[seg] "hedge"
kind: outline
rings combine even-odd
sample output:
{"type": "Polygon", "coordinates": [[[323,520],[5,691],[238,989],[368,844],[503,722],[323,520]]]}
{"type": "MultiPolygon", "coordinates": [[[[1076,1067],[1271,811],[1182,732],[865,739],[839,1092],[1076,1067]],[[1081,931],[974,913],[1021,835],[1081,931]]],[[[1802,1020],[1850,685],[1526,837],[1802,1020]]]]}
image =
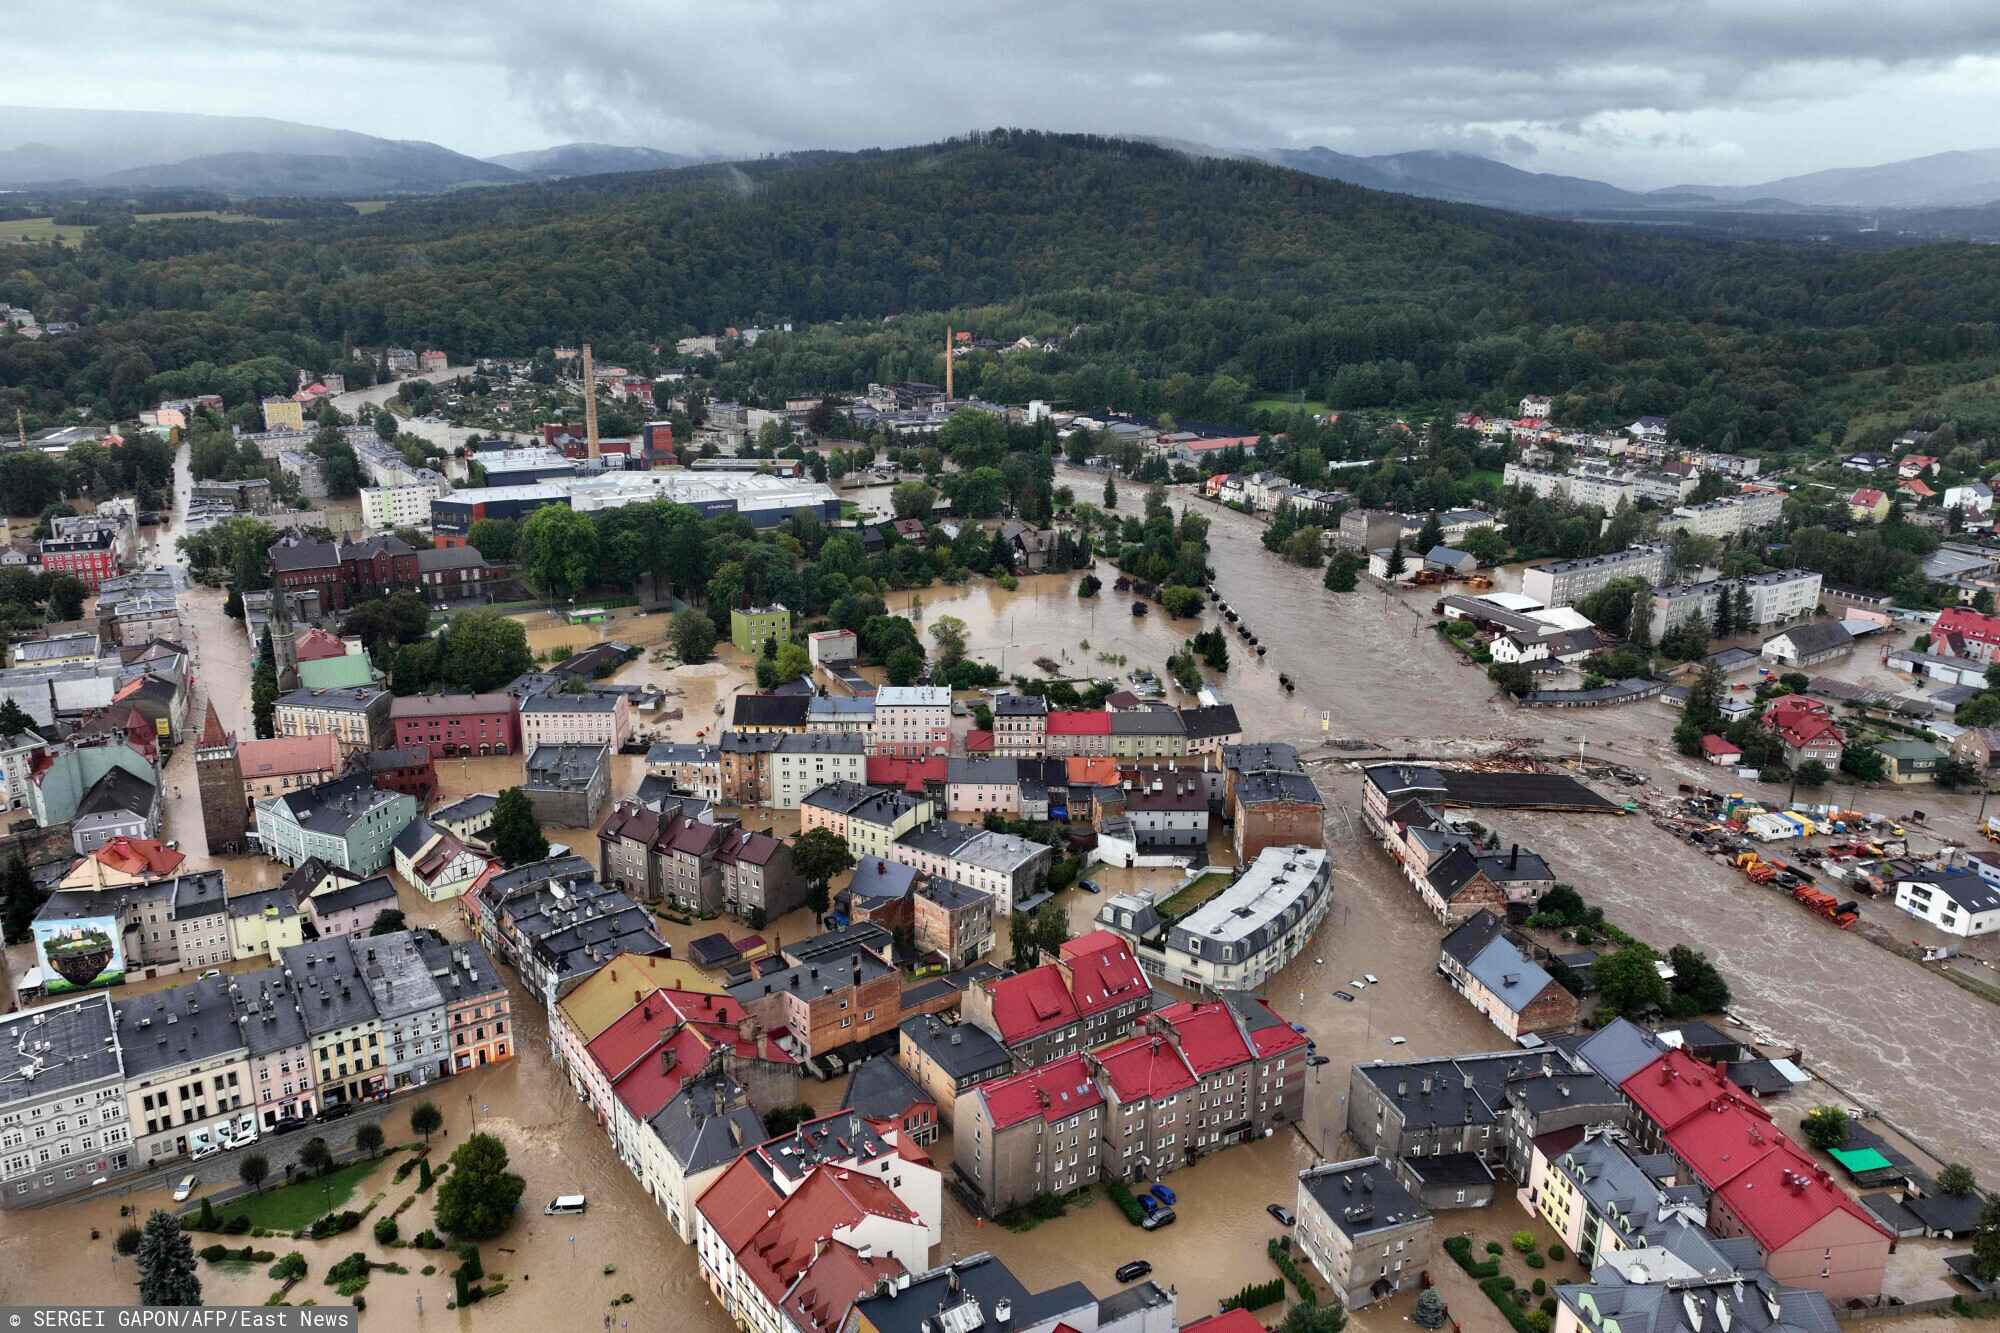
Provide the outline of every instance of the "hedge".
{"type": "Polygon", "coordinates": [[[1467,1274],[1477,1280],[1496,1279],[1499,1273],[1499,1264],[1496,1260],[1475,1261],[1472,1256],[1471,1240],[1462,1236],[1453,1236],[1444,1240],[1443,1247],[1467,1274]]]}
{"type": "Polygon", "coordinates": [[[1141,1225],[1144,1219],[1144,1212],[1129,1189],[1120,1181],[1108,1181],[1105,1186],[1107,1195],[1132,1225],[1141,1225]]]}
{"type": "Polygon", "coordinates": [[[1518,1333],[1544,1333],[1517,1304],[1511,1294],[1511,1284],[1503,1287],[1501,1278],[1487,1278],[1479,1283],[1481,1289],[1518,1333]]]}
{"type": "Polygon", "coordinates": [[[1289,1279],[1299,1296],[1299,1303],[1308,1306],[1315,1306],[1317,1302],[1316,1292],[1309,1278],[1292,1257],[1289,1246],[1281,1243],[1281,1238],[1272,1238],[1267,1244],[1267,1254],[1285,1277],[1289,1279]]]}
{"type": "Polygon", "coordinates": [[[1221,1310],[1226,1311],[1238,1308],[1253,1312],[1282,1300],[1284,1296],[1286,1280],[1283,1276],[1265,1282],[1249,1284],[1221,1303],[1221,1310]]]}

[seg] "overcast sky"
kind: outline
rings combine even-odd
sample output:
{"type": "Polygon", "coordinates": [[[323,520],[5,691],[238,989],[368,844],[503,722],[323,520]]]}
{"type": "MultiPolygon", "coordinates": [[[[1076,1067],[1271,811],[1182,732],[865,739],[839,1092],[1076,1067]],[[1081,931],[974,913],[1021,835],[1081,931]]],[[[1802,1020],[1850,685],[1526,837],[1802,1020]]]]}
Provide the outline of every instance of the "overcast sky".
{"type": "Polygon", "coordinates": [[[877,0],[601,0],[415,4],[327,0],[293,8],[256,0],[15,0],[0,23],[8,41],[6,101],[18,104],[262,115],[440,144],[479,156],[585,138],[705,154],[905,144],[998,125],[1161,135],[1229,147],[1327,147],[1354,153],[1461,147],[1532,169],[1588,175],[1639,188],[1686,182],[1736,185],[1825,168],[2000,144],[2000,2],[1981,0],[1350,0],[1189,4],[1133,0],[918,5],[877,0]]]}

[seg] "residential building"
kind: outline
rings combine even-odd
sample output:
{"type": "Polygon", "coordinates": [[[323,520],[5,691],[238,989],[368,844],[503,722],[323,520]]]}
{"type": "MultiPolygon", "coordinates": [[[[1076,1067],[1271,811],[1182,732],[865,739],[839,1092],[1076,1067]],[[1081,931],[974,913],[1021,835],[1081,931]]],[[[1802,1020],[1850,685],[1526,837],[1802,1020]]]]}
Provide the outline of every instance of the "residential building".
{"type": "Polygon", "coordinates": [[[855,660],[858,656],[858,638],[853,630],[838,629],[811,633],[807,638],[809,659],[815,667],[837,667],[855,660]]]}
{"type": "Polygon", "coordinates": [[[1072,1191],[1102,1179],[1106,1102],[1086,1055],[1071,1053],[1032,1066],[1009,1077],[978,1084],[964,1091],[954,1123],[955,1165],[961,1177],[971,1184],[988,1210],[996,1212],[1044,1194],[1072,1191]]]}
{"type": "Polygon", "coordinates": [[[1708,1191],[1709,1229],[1720,1238],[1748,1237],[1756,1242],[1759,1262],[1779,1281],[1819,1291],[1832,1301],[1872,1300],[1880,1294],[1892,1237],[1872,1216],[1833,1182],[1832,1176],[1772,1123],[1766,1110],[1712,1067],[1678,1050],[1670,1050],[1625,1080],[1623,1090],[1641,1117],[1634,1125],[1635,1137],[1647,1148],[1670,1153],[1708,1191]]]}
{"type": "Polygon", "coordinates": [[[446,901],[464,892],[486,869],[490,863],[487,857],[468,848],[459,837],[420,817],[412,820],[391,843],[395,872],[429,902],[446,901]]]}
{"type": "Polygon", "coordinates": [[[990,1033],[971,1023],[947,1022],[934,1014],[920,1014],[904,1020],[899,1026],[897,1060],[948,1123],[954,1122],[959,1098],[973,1088],[1009,1075],[1016,1069],[1011,1055],[990,1033]]]}
{"type": "Polygon", "coordinates": [[[96,594],[105,580],[116,575],[121,569],[120,543],[116,534],[106,527],[40,539],[37,544],[42,572],[49,575],[66,574],[79,580],[91,594],[96,594]]]}
{"type": "Polygon", "coordinates": [[[450,1047],[444,994],[431,974],[431,962],[420,947],[421,932],[404,930],[350,941],[354,958],[374,1004],[381,1035],[387,1090],[392,1092],[427,1084],[451,1073],[450,1047]]]}
{"type": "Polygon", "coordinates": [[[835,782],[810,793],[801,802],[801,833],[822,827],[846,841],[854,855],[886,855],[891,845],[902,835],[933,816],[934,806],[929,799],[886,788],[864,786],[851,782],[835,782]]]}
{"type": "Polygon", "coordinates": [[[721,872],[722,910],[750,922],[776,920],[805,904],[810,888],[794,866],[791,845],[766,831],[749,831],[733,824],[725,826],[714,856],[721,872]]]}
{"type": "Polygon", "coordinates": [[[237,800],[240,806],[338,778],[342,770],[342,755],[337,738],[330,734],[283,736],[235,743],[234,747],[241,780],[237,800]]]}
{"type": "Polygon", "coordinates": [[[278,962],[283,949],[303,942],[305,914],[296,894],[286,886],[234,895],[227,900],[228,927],[235,961],[261,956],[274,964],[278,962]]]}
{"type": "Polygon", "coordinates": [[[776,732],[803,732],[809,729],[809,712],[814,696],[801,694],[738,694],[733,705],[730,730],[746,735],[776,732]]]}
{"type": "MultiPolygon", "coordinates": [[[[419,549],[415,554],[419,589],[426,601],[434,606],[459,601],[489,598],[492,587],[504,579],[505,572],[487,561],[475,548],[463,545],[419,549]]],[[[425,525],[428,527],[431,499],[422,500],[425,525]]]]}
{"type": "Polygon", "coordinates": [[[367,772],[374,785],[381,789],[410,795],[424,807],[437,795],[439,783],[429,750],[422,745],[389,747],[356,755],[351,762],[357,769],[367,772]]]}
{"type": "Polygon", "coordinates": [[[764,804],[783,809],[798,808],[808,795],[831,782],[862,783],[866,776],[866,743],[862,734],[832,734],[811,731],[778,735],[776,747],[767,753],[768,776],[764,804]]]}
{"type": "Polygon", "coordinates": [[[1710,1330],[1733,1330],[1737,1333],[1833,1333],[1841,1326],[1827,1297],[1816,1291],[1782,1285],[1755,1264],[1727,1264],[1718,1270],[1699,1269],[1673,1255],[1648,1253],[1644,1261],[1594,1270],[1589,1284],[1559,1284],[1554,1291],[1559,1303],[1553,1333],[1595,1333],[1613,1326],[1659,1333],[1706,1333],[1710,1330]]]}
{"type": "Polygon", "coordinates": [[[370,529],[428,528],[431,520],[431,503],[438,496],[435,488],[423,483],[387,486],[365,487],[359,491],[362,525],[370,529]]]}
{"type": "MultiPolygon", "coordinates": [[[[134,1170],[144,1160],[136,1155],[126,1093],[127,1070],[111,999],[101,992],[77,1000],[0,1016],[0,1050],[9,1053],[9,1076],[0,1080],[0,1208],[18,1208],[55,1200],[134,1170]]],[[[151,1031],[135,1031],[152,1045],[151,1031]]]]}
{"type": "Polygon", "coordinates": [[[1932,630],[1934,642],[1947,646],[1951,654],[1991,666],[2000,650],[2000,617],[1989,616],[1965,607],[1950,607],[1940,612],[1932,630]]]}
{"type": "Polygon", "coordinates": [[[1433,1216],[1403,1188],[1386,1162],[1373,1155],[1314,1167],[1300,1173],[1295,1209],[1297,1245],[1347,1309],[1356,1310],[1416,1285],[1433,1258],[1435,1240],[1433,1216]]]}
{"type": "Polygon", "coordinates": [[[357,772],[334,781],[268,798],[256,804],[256,827],[267,855],[287,865],[298,865],[312,857],[358,875],[374,874],[391,863],[393,840],[417,815],[417,803],[411,796],[375,788],[367,772],[357,772]]]}
{"type": "Polygon", "coordinates": [[[769,1030],[784,1029],[790,1032],[791,1048],[807,1061],[841,1049],[864,1043],[896,1028],[901,1019],[901,973],[868,948],[855,943],[729,987],[728,995],[769,1030]]]}
{"type": "Polygon", "coordinates": [[[368,935],[384,912],[400,909],[394,884],[384,874],[365,878],[337,877],[307,895],[302,904],[305,914],[312,922],[318,939],[325,939],[368,935]]]}
{"type": "Polygon", "coordinates": [[[314,1082],[321,1108],[357,1103],[380,1095],[386,1088],[381,1028],[370,992],[356,962],[351,942],[344,938],[309,942],[284,951],[283,956],[308,1036],[314,1082]]]}
{"type": "Polygon", "coordinates": [[[808,700],[807,729],[809,733],[859,736],[865,742],[874,727],[874,698],[850,698],[832,695],[818,695],[808,700]]]}
{"type": "Polygon", "coordinates": [[[1101,710],[1052,710],[1046,717],[1044,744],[1044,752],[1049,758],[1084,757],[1098,757],[1110,754],[1111,713],[1101,710]]]}
{"type": "Polygon", "coordinates": [[[1733,578],[1655,587],[1652,594],[1650,630],[1656,640],[1674,626],[1696,617],[1705,627],[1715,623],[1720,596],[1730,594],[1733,606],[1747,605],[1748,614],[1741,628],[1758,628],[1785,623],[1817,612],[1822,592],[1822,576],[1817,572],[1791,569],[1733,578]]]}
{"type": "Polygon", "coordinates": [[[1845,742],[1844,734],[1834,722],[1829,707],[1820,700],[1798,695],[1788,695],[1777,698],[1762,716],[1764,730],[1774,732],[1783,746],[1787,764],[1794,768],[1806,762],[1817,761],[1831,769],[1838,765],[1845,742]]]}
{"type": "Polygon", "coordinates": [[[1229,786],[1233,845],[1239,865],[1258,860],[1268,848],[1286,846],[1323,847],[1325,806],[1314,782],[1302,772],[1264,769],[1232,774],[1229,786]]]}
{"type": "Polygon", "coordinates": [[[1875,748],[1885,761],[1885,777],[1894,785],[1910,785],[1934,782],[1938,766],[1945,756],[1945,751],[1937,745],[1913,739],[1899,739],[1879,743],[1875,748]]]}
{"type": "Polygon", "coordinates": [[[765,653],[767,643],[774,641],[781,646],[791,639],[791,612],[781,604],[774,603],[768,606],[730,609],[730,641],[737,649],[754,658],[765,653]]]}
{"type": "Polygon", "coordinates": [[[1020,769],[1016,760],[1007,758],[966,758],[952,757],[947,759],[945,804],[948,811],[981,814],[990,812],[1018,816],[1021,812],[1021,788],[1020,769]]]}
{"type": "Polygon", "coordinates": [[[462,841],[470,842],[481,837],[491,826],[498,795],[490,793],[476,793],[433,811],[428,821],[441,830],[452,834],[462,841]]]}
{"type": "Polygon", "coordinates": [[[140,839],[152,837],[159,829],[160,802],[156,781],[136,775],[120,767],[111,767],[85,792],[72,815],[72,847],[80,854],[89,853],[114,838],[140,839]]]}
{"type": "MultiPolygon", "coordinates": [[[[919,825],[911,818],[907,830],[883,845],[881,835],[905,820],[904,804],[913,800],[900,793],[880,793],[848,815],[849,845],[857,856],[872,854],[993,897],[996,916],[1010,914],[1016,902],[1025,900],[1044,883],[1055,858],[1053,847],[1020,837],[942,820],[919,825]],[[893,813],[894,823],[884,823],[893,813]]],[[[928,811],[929,801],[915,801],[915,805],[928,811]]]]}
{"type": "Polygon", "coordinates": [[[1896,880],[1895,906],[1949,934],[1970,938],[2000,931],[2000,891],[1982,875],[1965,870],[1950,869],[1909,874],[1896,880]]]}
{"type": "Polygon", "coordinates": [[[1882,490],[1871,487],[1863,487],[1854,491],[1847,501],[1850,520],[1859,523],[1879,524],[1886,519],[1891,507],[1891,500],[1882,490]]]}
{"type": "Polygon", "coordinates": [[[1258,989],[1304,949],[1333,901],[1330,858],[1323,849],[1295,845],[1266,848],[1234,883],[1176,920],[1161,916],[1152,890],[1133,890],[1113,896],[1097,914],[1097,923],[1126,941],[1146,973],[1169,983],[1209,992],[1258,989]]]}
{"type": "Polygon", "coordinates": [[[1443,940],[1439,969],[1463,998],[1511,1039],[1573,1027],[1579,1019],[1577,999],[1503,933],[1501,919],[1482,909],[1443,940]]]}
{"type": "Polygon", "coordinates": [[[934,954],[943,958],[948,971],[969,966],[993,949],[993,896],[943,878],[927,877],[911,897],[913,944],[920,954],[934,954]]]}
{"type": "Polygon", "coordinates": [[[579,744],[535,743],[528,754],[521,788],[533,805],[538,822],[548,826],[585,829],[594,827],[609,793],[611,749],[601,742],[579,744]]]}
{"type": "Polygon", "coordinates": [[[877,691],[875,698],[875,723],[869,746],[869,754],[912,758],[947,753],[950,747],[950,689],[940,686],[886,686],[877,691]]]}
{"type": "Polygon", "coordinates": [[[1114,932],[1097,930],[1063,943],[1058,958],[1017,974],[973,981],[960,1000],[963,1020],[983,1029],[1009,1051],[1018,1068],[1031,1068],[1072,1053],[1091,1049],[1127,1035],[1151,1005],[1152,988],[1128,944],[1114,932]]]}
{"type": "MultiPolygon", "coordinates": [[[[1040,696],[1008,693],[996,698],[992,705],[995,757],[1000,758],[1039,758],[1046,752],[1049,715],[1047,700],[1040,696]]],[[[975,808],[951,804],[952,809],[975,808]]]]}
{"type": "Polygon", "coordinates": [[[422,746],[435,758],[463,755],[513,754],[521,750],[520,729],[515,698],[503,692],[481,694],[441,694],[394,697],[388,711],[396,746],[422,746]]]}
{"type": "Polygon", "coordinates": [[[301,737],[330,734],[337,740],[343,757],[357,752],[386,748],[391,742],[391,696],[387,690],[373,685],[353,688],[294,690],[277,698],[274,714],[274,730],[279,737],[301,737]]]}
{"type": "Polygon", "coordinates": [[[1664,546],[1634,546],[1618,552],[1557,562],[1527,569],[1522,576],[1521,593],[1549,607],[1567,606],[1617,579],[1638,577],[1653,585],[1664,582],[1670,555],[1664,546]]]}
{"type": "Polygon", "coordinates": [[[232,1136],[244,1117],[254,1126],[256,1114],[248,1048],[224,980],[218,976],[113,1001],[118,1049],[123,1056],[125,1115],[133,1139],[134,1163],[151,1168],[216,1142],[218,1130],[227,1125],[232,1136]]]}
{"type": "Polygon", "coordinates": [[[626,692],[610,689],[576,690],[564,688],[535,694],[519,701],[520,745],[529,751],[540,745],[602,745],[617,753],[631,732],[631,702],[626,692]]]}
{"type": "Polygon", "coordinates": [[[1594,1126],[1549,1136],[1549,1155],[1539,1162],[1532,1205],[1587,1270],[1593,1271],[1611,1255],[1627,1250],[1665,1249],[1665,1242],[1681,1220],[1704,1227],[1707,1215],[1704,1194],[1698,1186],[1677,1184],[1681,1168],[1673,1159],[1661,1156],[1638,1157],[1628,1150],[1631,1141],[1611,1126],[1594,1126]],[[1556,1151],[1553,1140],[1572,1138],[1576,1141],[1556,1151]]]}
{"type": "Polygon", "coordinates": [[[316,1094],[310,1038],[294,988],[274,952],[271,967],[233,975],[228,992],[246,1048],[259,1132],[267,1133],[298,1126],[316,1114],[316,1094]]]}
{"type": "Polygon", "coordinates": [[[1108,754],[1126,758],[1181,755],[1187,752],[1186,725],[1179,710],[1162,707],[1119,710],[1111,715],[1111,729],[1108,741],[1108,754]]]}
{"type": "Polygon", "coordinates": [[[676,742],[656,742],[647,752],[645,763],[649,774],[664,778],[670,788],[716,802],[722,801],[722,755],[716,746],[676,742]]]}

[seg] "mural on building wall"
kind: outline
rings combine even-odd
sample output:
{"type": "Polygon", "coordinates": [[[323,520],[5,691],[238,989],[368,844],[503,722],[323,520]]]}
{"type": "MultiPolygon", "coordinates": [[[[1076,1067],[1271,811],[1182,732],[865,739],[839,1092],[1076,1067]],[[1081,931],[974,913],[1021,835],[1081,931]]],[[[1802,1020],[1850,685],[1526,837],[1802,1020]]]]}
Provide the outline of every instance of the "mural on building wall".
{"type": "Polygon", "coordinates": [[[38,963],[43,971],[46,987],[51,993],[96,986],[116,985],[123,980],[125,967],[118,919],[109,916],[33,923],[32,929],[38,963]]]}

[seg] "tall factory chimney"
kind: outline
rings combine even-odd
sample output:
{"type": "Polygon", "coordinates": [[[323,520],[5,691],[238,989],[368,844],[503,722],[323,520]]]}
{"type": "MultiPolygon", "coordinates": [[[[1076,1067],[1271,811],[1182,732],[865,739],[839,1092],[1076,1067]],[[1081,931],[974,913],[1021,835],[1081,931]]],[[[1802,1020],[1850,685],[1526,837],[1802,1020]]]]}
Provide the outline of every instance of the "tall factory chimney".
{"type": "Polygon", "coordinates": [[[584,383],[584,400],[587,459],[594,464],[599,461],[600,455],[596,398],[597,394],[591,346],[587,341],[582,348],[582,375],[584,383]]]}
{"type": "Polygon", "coordinates": [[[953,364],[954,354],[953,341],[954,335],[951,327],[948,323],[945,345],[945,397],[948,401],[953,399],[953,364]]]}

